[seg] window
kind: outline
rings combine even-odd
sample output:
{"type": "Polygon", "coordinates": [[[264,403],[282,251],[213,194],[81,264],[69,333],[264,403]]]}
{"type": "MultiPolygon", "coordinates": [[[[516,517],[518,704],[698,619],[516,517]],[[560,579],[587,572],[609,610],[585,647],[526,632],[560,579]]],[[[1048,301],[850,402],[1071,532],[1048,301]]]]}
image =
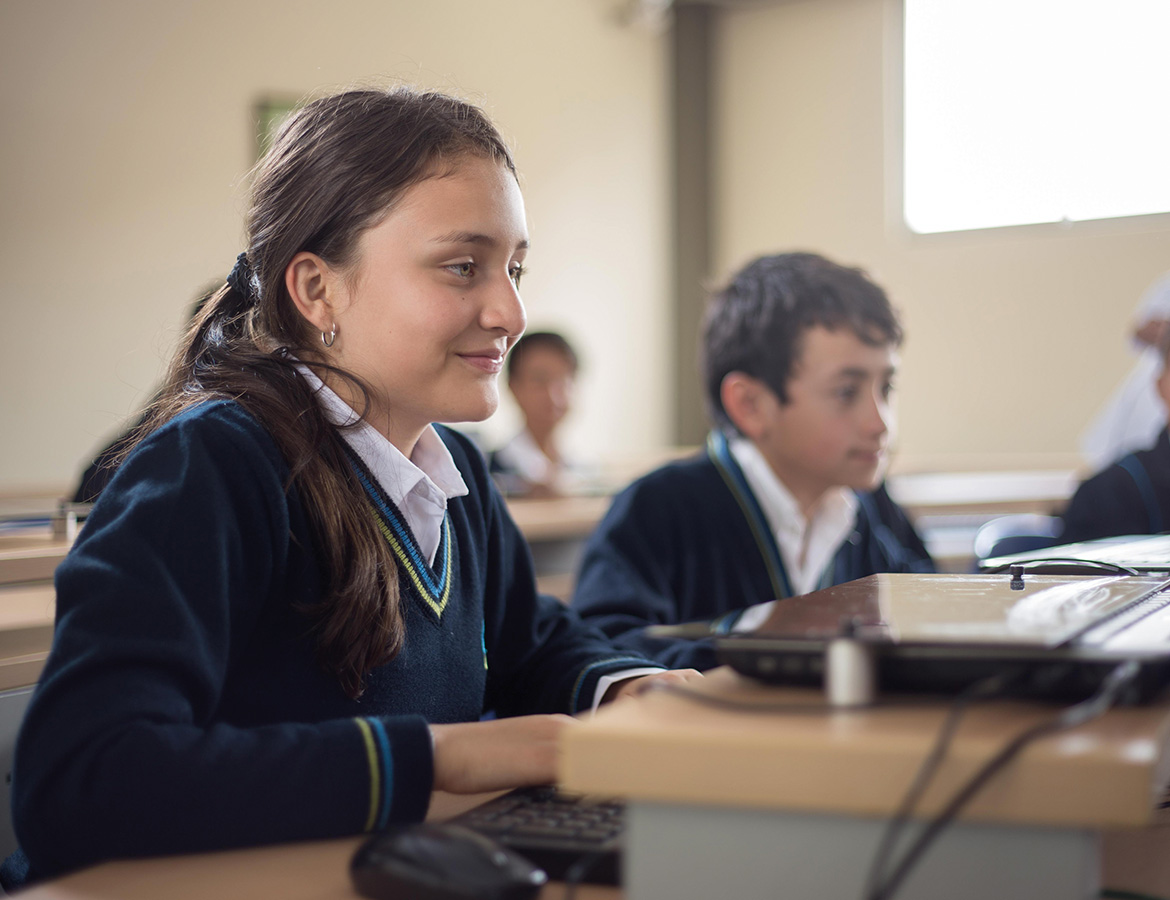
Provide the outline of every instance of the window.
{"type": "Polygon", "coordinates": [[[1170,212],[1170,13],[1168,0],[904,0],[904,216],[911,230],[924,233],[1170,212]]]}

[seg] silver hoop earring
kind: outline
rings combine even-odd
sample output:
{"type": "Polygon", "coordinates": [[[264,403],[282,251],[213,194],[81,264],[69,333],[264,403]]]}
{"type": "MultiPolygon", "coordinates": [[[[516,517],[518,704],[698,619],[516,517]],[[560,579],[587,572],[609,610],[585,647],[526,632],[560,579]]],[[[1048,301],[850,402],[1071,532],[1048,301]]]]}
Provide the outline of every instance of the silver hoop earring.
{"type": "Polygon", "coordinates": [[[337,332],[337,328],[336,323],[333,322],[330,333],[321,332],[321,337],[323,345],[327,348],[331,348],[334,344],[337,332]]]}

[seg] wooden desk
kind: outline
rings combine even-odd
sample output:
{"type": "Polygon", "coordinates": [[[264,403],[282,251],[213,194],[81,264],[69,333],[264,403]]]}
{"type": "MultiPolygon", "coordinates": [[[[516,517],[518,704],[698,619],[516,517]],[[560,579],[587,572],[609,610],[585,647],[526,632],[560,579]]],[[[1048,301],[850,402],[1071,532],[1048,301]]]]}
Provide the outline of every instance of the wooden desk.
{"type": "Polygon", "coordinates": [[[997,515],[1020,512],[1051,514],[1061,509],[1071,496],[1078,483],[1077,473],[1071,470],[1040,470],[1036,471],[984,471],[908,473],[890,476],[888,480],[889,493],[911,516],[974,513],[986,512],[997,515]]]}
{"type": "MultiPolygon", "coordinates": [[[[349,860],[362,838],[356,837],[327,841],[309,842],[186,856],[106,863],[21,892],[20,897],[30,900],[225,900],[338,900],[360,896],[351,887],[348,871],[349,860]]],[[[436,793],[429,818],[439,820],[451,817],[485,800],[484,796],[463,797],[436,793]]],[[[613,887],[579,886],[576,896],[582,900],[620,900],[621,891],[613,887]]],[[[542,900],[561,900],[565,892],[562,884],[549,884],[541,893],[542,900]]]]}
{"type": "Polygon", "coordinates": [[[40,675],[52,641],[55,609],[55,593],[51,583],[0,585],[0,691],[35,684],[40,675]]]}
{"type": "Polygon", "coordinates": [[[55,595],[52,580],[55,569],[71,547],[73,540],[53,537],[49,525],[43,528],[0,534],[0,691],[35,684],[40,675],[52,641],[55,607],[55,595]]]}
{"type": "MultiPolygon", "coordinates": [[[[719,712],[659,692],[611,708],[570,733],[565,759],[568,781],[626,785],[634,815],[645,797],[661,798],[672,819],[654,823],[669,841],[670,875],[662,879],[658,895],[680,900],[688,896],[751,898],[727,882],[713,886],[703,870],[728,836],[710,829],[687,833],[694,810],[736,818],[729,797],[749,815],[758,835],[747,842],[747,871],[765,872],[768,898],[801,896],[799,867],[771,876],[766,864],[789,849],[772,833],[778,799],[812,810],[828,806],[884,814],[899,797],[942,715],[937,706],[815,718],[719,712]]],[[[1149,822],[1151,787],[1164,763],[1163,738],[1170,711],[1164,707],[1114,712],[1105,721],[1037,745],[999,778],[971,814],[994,821],[1005,807],[1017,818],[1047,817],[1065,824],[1089,814],[1127,822],[1149,822]],[[1080,777],[1097,790],[1069,792],[1067,777],[1080,777]],[[1085,802],[1063,795],[1085,793],[1085,802]]],[[[105,863],[21,893],[28,900],[249,900],[338,900],[355,897],[346,866],[361,837],[175,857],[105,863]]],[[[974,711],[925,806],[930,809],[999,743],[1005,732],[1050,711],[1010,702],[974,711]]],[[[1106,845],[1124,865],[1111,873],[1108,855],[1105,870],[1110,886],[1170,896],[1165,860],[1166,832],[1148,830],[1110,835],[1106,845]]],[[[856,858],[834,855],[823,826],[834,817],[806,815],[801,822],[809,832],[799,843],[802,854],[834,865],[813,865],[817,897],[852,898],[859,893],[833,891],[834,868],[856,868],[856,858]]],[[[808,691],[779,692],[740,681],[719,669],[708,678],[710,691],[755,702],[773,702],[780,696],[816,703],[808,691]]],[[[486,798],[435,794],[429,819],[447,819],[486,798]]],[[[648,895],[630,881],[626,890],[586,886],[577,893],[582,900],[617,900],[648,895]]],[[[947,890],[932,896],[1002,898],[1005,891],[977,884],[969,891],[950,881],[947,890]]],[[[1060,893],[1047,883],[1031,897],[1096,897],[1096,893],[1060,893]]],[[[642,850],[632,814],[629,861],[642,850]]],[[[564,887],[550,884],[542,893],[543,900],[561,900],[564,887]]],[[[715,859],[716,866],[745,861],[733,846],[726,860],[715,859]]]]}
{"type": "Polygon", "coordinates": [[[543,499],[510,498],[507,502],[509,510],[528,543],[533,555],[539,590],[568,602],[571,595],[584,543],[609,507],[612,497],[599,495],[583,495],[543,499]]]}
{"type": "Polygon", "coordinates": [[[1016,513],[1056,514],[1064,507],[1078,484],[1077,473],[1070,469],[939,472],[905,473],[888,477],[889,493],[903,508],[914,523],[941,571],[952,572],[972,572],[975,561],[973,547],[975,535],[981,525],[999,516],[1016,513]]]}
{"type": "MultiPolygon", "coordinates": [[[[726,896],[742,900],[776,896],[780,884],[785,897],[857,897],[886,818],[901,799],[933,741],[946,710],[940,703],[866,711],[807,714],[719,710],[673,694],[657,692],[600,711],[591,721],[566,733],[561,778],[569,789],[624,795],[630,800],[625,885],[629,900],[680,900],[726,896]]],[[[1170,774],[1170,705],[1114,711],[1094,724],[1032,744],[982,792],[928,854],[899,894],[899,900],[919,898],[1095,897],[1100,877],[1100,831],[1149,826],[1170,774]]],[[[968,713],[919,810],[929,816],[1011,737],[1055,711],[1051,707],[1004,701],[977,706],[968,713]]],[[[764,687],[723,669],[712,672],[699,690],[749,703],[794,702],[821,705],[820,692],[764,687]]],[[[1123,849],[1132,843],[1124,835],[1114,841],[1123,849]]]]}
{"type": "Polygon", "coordinates": [[[65,556],[72,544],[72,540],[53,537],[46,526],[43,532],[17,533],[0,534],[0,584],[10,584],[24,582],[51,581],[56,567],[65,556]]]}
{"type": "Polygon", "coordinates": [[[508,498],[507,505],[509,510],[525,538],[532,542],[567,539],[581,539],[589,535],[607,510],[612,500],[609,495],[584,495],[542,499],[508,498]]]}

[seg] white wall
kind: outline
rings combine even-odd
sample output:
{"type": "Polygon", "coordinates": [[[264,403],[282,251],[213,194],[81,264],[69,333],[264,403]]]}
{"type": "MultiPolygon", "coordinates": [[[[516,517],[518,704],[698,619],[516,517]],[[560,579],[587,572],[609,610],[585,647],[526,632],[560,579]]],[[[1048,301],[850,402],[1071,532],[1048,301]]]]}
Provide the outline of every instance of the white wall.
{"type": "Polygon", "coordinates": [[[724,11],[719,21],[717,48],[717,268],[723,276],[758,253],[807,248],[870,270],[902,311],[908,335],[900,391],[901,467],[1077,463],[1077,434],[1132,364],[1124,337],[1141,291],[1170,265],[1170,216],[1059,226],[1017,228],[924,237],[910,235],[896,220],[898,40],[896,0],[788,0],[724,11]]]}
{"type": "MultiPolygon", "coordinates": [[[[252,105],[262,95],[298,96],[360,82],[398,80],[453,91],[485,106],[514,148],[525,191],[533,246],[525,291],[532,326],[561,328],[579,343],[587,367],[571,437],[585,456],[641,454],[668,441],[666,396],[666,195],[665,46],[662,37],[617,23],[613,0],[444,0],[427,4],[392,0],[338,0],[328,3],[268,0],[5,0],[0,6],[0,255],[4,339],[0,370],[0,491],[59,489],[73,482],[85,459],[150,393],[184,321],[186,308],[205,284],[225,276],[241,246],[247,170],[253,161],[252,105]]],[[[505,408],[487,433],[501,438],[515,420],[505,408]]]]}

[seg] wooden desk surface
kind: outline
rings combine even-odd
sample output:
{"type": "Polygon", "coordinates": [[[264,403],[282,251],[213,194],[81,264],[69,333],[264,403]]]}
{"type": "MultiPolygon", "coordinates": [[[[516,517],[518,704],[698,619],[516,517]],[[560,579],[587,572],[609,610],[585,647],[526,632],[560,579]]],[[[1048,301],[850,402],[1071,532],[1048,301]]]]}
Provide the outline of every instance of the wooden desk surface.
{"type": "MultiPolygon", "coordinates": [[[[627,703],[603,709],[590,721],[566,732],[561,761],[561,779],[569,789],[654,801],[884,816],[895,810],[935,738],[947,708],[938,702],[826,713],[745,712],[717,709],[668,692],[654,691],[627,703]]],[[[969,806],[964,818],[972,820],[1099,827],[1132,827],[1150,824],[1170,776],[1170,703],[1113,711],[1095,723],[1036,742],[999,773],[969,806]]],[[[918,811],[933,814],[985,762],[1013,736],[1057,711],[1054,706],[999,700],[973,707],[965,716],[948,753],[918,811]]],[[[704,693],[762,705],[789,702],[821,706],[820,691],[766,687],[719,668],[696,688],[704,693]]]]}
{"type": "Polygon", "coordinates": [[[582,495],[542,499],[511,498],[507,500],[508,509],[526,539],[530,541],[575,539],[588,537],[609,507],[613,497],[605,495],[582,495]]]}
{"type": "MultiPolygon", "coordinates": [[[[351,900],[356,897],[348,877],[348,861],[362,838],[345,838],[193,855],[106,863],[32,888],[19,895],[28,900],[259,900],[351,900]]],[[[696,721],[693,729],[674,727],[663,738],[675,751],[654,756],[654,769],[679,772],[670,756],[690,757],[699,743],[712,753],[716,764],[667,793],[690,799],[711,795],[702,782],[739,768],[741,760],[727,754],[724,735],[711,722],[727,715],[749,723],[738,743],[762,752],[750,769],[770,804],[778,780],[791,768],[791,782],[810,775],[816,789],[831,795],[853,788],[862,780],[857,776],[839,790],[825,784],[825,771],[815,772],[816,764],[788,766],[776,754],[774,729],[761,725],[776,716],[720,712],[660,692],[613,708],[569,732],[574,737],[618,731],[643,731],[666,714],[679,726],[679,713],[696,721]],[[694,735],[707,734],[701,742],[694,735]]],[[[1167,828],[1107,833],[1103,863],[1107,885],[1164,894],[1170,887],[1166,861],[1167,828]]],[[[1082,729],[1054,741],[1064,748],[1036,748],[1044,758],[1085,755],[1115,757],[1122,746],[1139,758],[1149,755],[1152,724],[1164,724],[1169,713],[1164,706],[1142,710],[1125,710],[1112,714],[1105,729],[1082,729]],[[1099,742],[1115,749],[1102,752],[1099,742]]],[[[922,733],[922,719],[932,732],[938,709],[894,710],[893,718],[913,726],[905,729],[850,718],[826,723],[824,717],[817,718],[840,743],[859,743],[857,738],[886,733],[873,754],[898,760],[920,755],[929,737],[922,733]]],[[[1005,725],[1035,718],[1037,709],[1009,703],[970,730],[962,729],[956,746],[973,747],[986,740],[996,746],[1005,725]]],[[[462,796],[435,794],[428,819],[447,819],[487,799],[486,795],[462,796]]],[[[718,692],[761,701],[762,695],[739,683],[724,669],[707,678],[718,692]]],[[[601,745],[595,774],[603,768],[616,776],[631,754],[628,749],[601,745]]],[[[639,784],[630,792],[637,797],[662,791],[661,779],[645,768],[628,774],[639,784]],[[650,775],[645,791],[637,788],[650,775]]],[[[620,900],[622,892],[615,888],[582,886],[576,895],[583,900],[620,900]]],[[[812,720],[787,717],[781,725],[794,724],[791,744],[808,743],[812,720]]],[[[1023,773],[1010,770],[1002,774],[999,795],[1020,790],[1023,773]]],[[[782,694],[795,701],[812,701],[807,692],[765,690],[771,703],[782,694]]],[[[562,900],[564,886],[552,883],[541,893],[542,900],[562,900]]],[[[575,741],[567,768],[572,779],[581,760],[570,759],[584,744],[575,741]]],[[[882,793],[901,792],[905,786],[901,781],[882,793]]],[[[824,753],[824,735],[814,743],[824,753]]]]}
{"type": "Polygon", "coordinates": [[[889,493],[913,519],[921,515],[986,511],[998,514],[1029,512],[1048,514],[1064,506],[1075,490],[1079,480],[1076,471],[1063,470],[909,473],[889,476],[888,482],[889,493]]]}
{"type": "Polygon", "coordinates": [[[0,691],[35,684],[40,675],[52,641],[55,609],[55,593],[51,582],[0,585],[0,691]]]}
{"type": "Polygon", "coordinates": [[[5,533],[0,535],[0,584],[39,581],[50,581],[59,562],[64,558],[72,544],[71,540],[53,537],[46,525],[43,531],[5,533]]]}
{"type": "MultiPolygon", "coordinates": [[[[348,872],[349,859],[362,840],[361,836],[325,841],[297,843],[204,854],[106,863],[32,888],[19,895],[28,900],[235,900],[346,900],[360,896],[352,889],[348,872]]],[[[428,819],[444,820],[486,800],[484,795],[462,796],[435,794],[428,819]]],[[[620,900],[620,889],[587,885],[578,887],[576,895],[581,900],[620,900]]],[[[565,892],[562,884],[549,884],[541,893],[542,900],[561,900],[565,892]]]]}

